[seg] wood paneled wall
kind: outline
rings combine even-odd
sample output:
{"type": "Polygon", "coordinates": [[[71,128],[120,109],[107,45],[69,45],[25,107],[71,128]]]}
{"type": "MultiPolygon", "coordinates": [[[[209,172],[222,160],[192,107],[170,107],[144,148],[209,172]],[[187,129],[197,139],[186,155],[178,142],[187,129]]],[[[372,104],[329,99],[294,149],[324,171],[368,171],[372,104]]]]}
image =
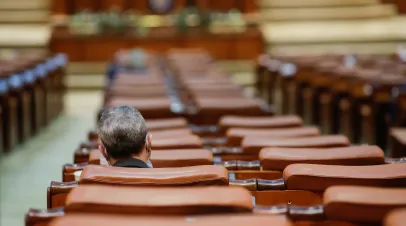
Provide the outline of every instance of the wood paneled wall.
{"type": "MultiPolygon", "coordinates": [[[[52,0],[52,12],[55,14],[72,14],[81,10],[88,9],[92,11],[104,11],[109,9],[113,6],[117,6],[124,10],[133,9],[140,11],[144,13],[152,13],[149,9],[148,4],[148,0],[52,0]]],[[[257,11],[257,7],[256,0],[195,0],[196,4],[201,7],[214,10],[226,11],[232,8],[236,8],[246,13],[251,12],[257,11]]],[[[185,7],[188,1],[186,0],[173,0],[174,4],[173,11],[175,11],[185,7]]]]}
{"type": "Polygon", "coordinates": [[[402,14],[406,14],[406,0],[381,0],[382,3],[388,3],[397,5],[399,13],[402,14]]]}

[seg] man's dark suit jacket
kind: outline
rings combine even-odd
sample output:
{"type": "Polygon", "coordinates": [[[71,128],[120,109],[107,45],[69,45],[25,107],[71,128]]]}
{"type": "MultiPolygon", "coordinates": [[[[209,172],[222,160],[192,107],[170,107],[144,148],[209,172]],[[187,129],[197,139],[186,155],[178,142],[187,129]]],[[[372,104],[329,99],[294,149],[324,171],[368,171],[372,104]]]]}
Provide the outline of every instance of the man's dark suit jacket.
{"type": "Polygon", "coordinates": [[[147,164],[143,161],[135,158],[130,158],[132,159],[120,160],[117,161],[112,165],[118,167],[137,168],[149,168],[147,164]]]}

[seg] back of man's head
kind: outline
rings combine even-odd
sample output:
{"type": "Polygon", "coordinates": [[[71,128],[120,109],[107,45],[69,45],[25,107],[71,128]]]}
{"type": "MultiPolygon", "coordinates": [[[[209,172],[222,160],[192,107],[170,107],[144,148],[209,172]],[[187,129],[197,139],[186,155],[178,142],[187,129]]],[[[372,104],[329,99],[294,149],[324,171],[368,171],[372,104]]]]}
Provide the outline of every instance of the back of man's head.
{"type": "Polygon", "coordinates": [[[141,152],[146,142],[147,130],[145,120],[139,111],[129,106],[120,106],[106,109],[101,114],[97,126],[97,132],[109,156],[115,159],[128,158],[141,152]]]}

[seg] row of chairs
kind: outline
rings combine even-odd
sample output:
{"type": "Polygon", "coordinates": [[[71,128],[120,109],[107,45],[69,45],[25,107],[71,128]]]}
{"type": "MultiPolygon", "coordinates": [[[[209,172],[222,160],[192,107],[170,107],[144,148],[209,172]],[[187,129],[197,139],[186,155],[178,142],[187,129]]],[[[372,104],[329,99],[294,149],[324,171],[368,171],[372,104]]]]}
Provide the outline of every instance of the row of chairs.
{"type": "MultiPolygon", "coordinates": [[[[330,134],[343,133],[354,143],[360,144],[365,143],[378,145],[385,150],[387,146],[389,127],[394,125],[405,126],[404,109],[399,101],[404,98],[404,85],[406,81],[406,63],[397,58],[392,58],[383,56],[363,55],[348,55],[344,56],[334,55],[298,57],[273,57],[266,54],[258,58],[257,77],[257,88],[261,96],[265,98],[268,102],[277,104],[283,114],[296,114],[304,118],[307,124],[319,125],[323,133],[330,134]]],[[[402,153],[394,152],[393,156],[400,157],[402,153]]]]}
{"type": "Polygon", "coordinates": [[[248,223],[258,225],[369,225],[373,224],[402,225],[406,212],[406,184],[406,160],[385,158],[383,150],[376,146],[353,146],[344,135],[321,135],[318,127],[303,126],[303,120],[297,116],[274,116],[260,99],[245,97],[242,89],[232,83],[205,51],[197,50],[173,50],[167,54],[162,67],[157,66],[159,61],[156,56],[152,56],[146,74],[138,75],[120,74],[107,91],[105,106],[130,105],[140,110],[146,119],[149,132],[153,135],[151,160],[154,168],[147,169],[125,168],[106,166],[106,161],[97,148],[99,142],[97,133],[90,131],[86,142],[82,142],[74,153],[74,164],[66,164],[63,168],[63,182],[52,182],[48,190],[48,210],[30,210],[26,216],[26,225],[132,225],[137,223],[151,225],[244,225],[248,223]],[[138,88],[157,93],[149,97],[137,92],[138,88]]]}
{"type": "Polygon", "coordinates": [[[7,151],[11,151],[17,144],[25,141],[59,115],[63,108],[63,98],[64,88],[63,83],[64,69],[67,63],[66,56],[62,54],[52,55],[46,54],[42,52],[19,52],[0,59],[0,141],[0,152],[7,151]]]}

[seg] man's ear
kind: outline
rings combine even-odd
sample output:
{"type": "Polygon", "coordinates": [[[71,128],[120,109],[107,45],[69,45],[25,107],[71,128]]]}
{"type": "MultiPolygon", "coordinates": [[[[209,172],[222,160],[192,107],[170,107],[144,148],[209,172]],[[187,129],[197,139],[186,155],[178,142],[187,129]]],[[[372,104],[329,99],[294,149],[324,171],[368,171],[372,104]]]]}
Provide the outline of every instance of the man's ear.
{"type": "Polygon", "coordinates": [[[99,150],[106,159],[107,161],[109,158],[109,157],[106,150],[105,145],[104,147],[103,143],[100,142],[99,146],[98,144],[98,148],[99,150]]]}
{"type": "Polygon", "coordinates": [[[153,135],[149,134],[147,136],[147,142],[146,140],[147,144],[147,151],[150,152],[151,152],[152,148],[152,136],[153,135]]]}

